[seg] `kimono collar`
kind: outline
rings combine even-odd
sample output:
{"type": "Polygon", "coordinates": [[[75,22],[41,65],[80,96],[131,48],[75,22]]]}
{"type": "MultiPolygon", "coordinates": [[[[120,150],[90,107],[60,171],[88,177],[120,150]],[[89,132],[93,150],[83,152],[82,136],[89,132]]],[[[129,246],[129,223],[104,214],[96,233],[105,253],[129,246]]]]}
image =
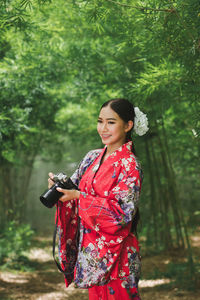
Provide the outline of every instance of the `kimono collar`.
{"type": "MultiPolygon", "coordinates": [[[[109,157],[113,157],[119,155],[121,154],[119,153],[130,152],[128,153],[132,152],[132,148],[133,142],[131,141],[127,141],[129,142],[125,143],[109,155],[109,157]]],[[[106,145],[104,148],[103,154],[106,151],[107,147],[106,145]]]]}
{"type": "MultiPolygon", "coordinates": [[[[125,153],[130,155],[132,152],[132,145],[133,145],[132,141],[129,141],[121,146],[109,155],[105,161],[104,160],[104,164],[111,164],[122,157],[124,157],[125,153]]],[[[98,171],[101,164],[101,162],[107,148],[107,146],[105,146],[102,151],[95,164],[92,169],[95,174],[98,171]]]]}

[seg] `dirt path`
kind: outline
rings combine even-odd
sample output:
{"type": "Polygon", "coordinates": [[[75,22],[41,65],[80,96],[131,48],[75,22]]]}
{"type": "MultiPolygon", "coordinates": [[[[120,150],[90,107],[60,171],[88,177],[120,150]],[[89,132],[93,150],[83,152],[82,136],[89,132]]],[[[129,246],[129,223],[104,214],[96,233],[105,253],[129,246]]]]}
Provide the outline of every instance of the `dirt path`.
{"type": "MultiPolygon", "coordinates": [[[[72,284],[67,290],[64,283],[63,276],[57,269],[51,255],[51,240],[37,239],[36,244],[29,254],[29,258],[34,265],[35,271],[31,272],[19,272],[13,273],[6,271],[0,272],[0,300],[25,300],[27,299],[32,300],[63,300],[67,299],[74,300],[88,300],[88,294],[87,290],[75,289],[72,284]]],[[[170,279],[165,279],[160,278],[153,280],[140,280],[140,292],[142,300],[163,300],[167,299],[174,300],[200,300],[200,290],[195,292],[191,292],[175,288],[170,288],[170,279]]],[[[143,267],[144,273],[149,271],[151,267],[163,269],[170,258],[164,255],[159,255],[149,258],[147,257],[143,259],[143,267]]]]}

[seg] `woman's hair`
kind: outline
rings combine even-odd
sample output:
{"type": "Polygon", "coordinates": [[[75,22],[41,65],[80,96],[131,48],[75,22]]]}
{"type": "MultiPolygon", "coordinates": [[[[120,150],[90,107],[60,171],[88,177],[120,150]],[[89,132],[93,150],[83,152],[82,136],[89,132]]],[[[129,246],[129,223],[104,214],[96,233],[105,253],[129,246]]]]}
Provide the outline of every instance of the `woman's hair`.
{"type": "MultiPolygon", "coordinates": [[[[135,114],[134,107],[132,103],[126,99],[120,98],[115,98],[117,99],[113,99],[109,100],[102,105],[101,110],[103,107],[110,106],[113,111],[117,113],[122,120],[127,123],[127,122],[131,120],[134,123],[135,114]]],[[[137,209],[136,214],[135,214],[132,222],[131,231],[137,235],[137,228],[138,222],[140,218],[139,209],[137,209]]],[[[132,140],[132,137],[131,137],[134,125],[133,126],[131,130],[127,132],[125,142],[132,140]]],[[[135,156],[136,154],[136,150],[135,152],[134,144],[132,147],[132,151],[135,156]]]]}

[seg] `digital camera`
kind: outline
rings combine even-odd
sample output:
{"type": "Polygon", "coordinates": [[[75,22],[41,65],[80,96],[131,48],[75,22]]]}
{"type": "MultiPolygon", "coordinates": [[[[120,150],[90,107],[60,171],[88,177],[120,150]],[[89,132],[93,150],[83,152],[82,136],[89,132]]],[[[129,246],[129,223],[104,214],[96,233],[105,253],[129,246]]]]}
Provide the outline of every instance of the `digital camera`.
{"type": "Polygon", "coordinates": [[[54,175],[53,179],[52,179],[55,183],[51,188],[47,190],[40,196],[40,200],[46,207],[51,208],[57,203],[59,199],[63,194],[62,192],[57,191],[57,187],[59,187],[65,189],[78,189],[76,185],[72,182],[70,178],[68,178],[66,174],[62,173],[57,173],[59,174],[54,175]]]}

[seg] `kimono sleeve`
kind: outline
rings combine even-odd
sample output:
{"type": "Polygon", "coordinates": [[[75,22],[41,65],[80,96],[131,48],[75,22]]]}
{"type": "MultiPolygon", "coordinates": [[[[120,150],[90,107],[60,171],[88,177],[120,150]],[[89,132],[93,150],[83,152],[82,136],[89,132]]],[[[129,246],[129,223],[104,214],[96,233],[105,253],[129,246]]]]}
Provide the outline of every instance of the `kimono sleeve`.
{"type": "Polygon", "coordinates": [[[58,245],[58,255],[59,259],[62,269],[65,273],[65,282],[67,287],[72,281],[74,276],[73,274],[76,261],[78,252],[78,244],[77,240],[78,234],[78,223],[77,204],[77,200],[73,201],[69,201],[65,204],[58,200],[56,215],[57,223],[58,245]]]}
{"type": "Polygon", "coordinates": [[[131,221],[132,221],[136,212],[138,205],[139,196],[141,188],[141,181],[140,170],[136,167],[128,172],[126,176],[109,192],[108,196],[104,197],[93,196],[93,195],[82,192],[79,199],[79,215],[84,221],[87,225],[93,228],[98,231],[104,232],[110,234],[114,234],[123,227],[131,221]]]}
{"type": "MultiPolygon", "coordinates": [[[[60,263],[62,268],[65,273],[65,281],[67,286],[72,282],[73,278],[73,273],[77,257],[78,251],[78,246],[77,237],[79,228],[79,224],[77,204],[77,199],[64,202],[58,201],[57,206],[56,216],[57,224],[57,231],[59,239],[58,242],[58,254],[60,263]]],[[[101,151],[95,150],[89,152],[80,163],[77,169],[71,177],[71,179],[76,186],[78,187],[81,179],[83,175],[86,170],[98,155],[101,151]]]]}
{"type": "MultiPolygon", "coordinates": [[[[61,228],[61,230],[62,238],[65,234],[66,230],[65,228],[69,226],[72,221],[74,222],[73,217],[78,215],[77,210],[77,201],[72,200],[64,202],[58,201],[57,207],[58,205],[58,210],[59,224],[61,228]]],[[[78,167],[71,177],[70,177],[73,183],[78,187],[81,179],[84,173],[100,152],[98,150],[94,150],[89,152],[88,152],[84,158],[80,163],[78,167]]]]}

